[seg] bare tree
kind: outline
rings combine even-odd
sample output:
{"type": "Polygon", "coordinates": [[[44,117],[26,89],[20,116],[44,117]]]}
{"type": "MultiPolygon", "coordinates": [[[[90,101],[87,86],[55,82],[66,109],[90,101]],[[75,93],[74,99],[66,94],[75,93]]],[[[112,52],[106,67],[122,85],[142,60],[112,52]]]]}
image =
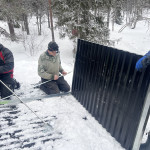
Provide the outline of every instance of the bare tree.
{"type": "Polygon", "coordinates": [[[53,22],[52,9],[51,4],[52,6],[51,1],[52,0],[49,0],[49,4],[50,12],[50,19],[51,29],[52,37],[52,41],[55,41],[54,35],[53,22]]]}

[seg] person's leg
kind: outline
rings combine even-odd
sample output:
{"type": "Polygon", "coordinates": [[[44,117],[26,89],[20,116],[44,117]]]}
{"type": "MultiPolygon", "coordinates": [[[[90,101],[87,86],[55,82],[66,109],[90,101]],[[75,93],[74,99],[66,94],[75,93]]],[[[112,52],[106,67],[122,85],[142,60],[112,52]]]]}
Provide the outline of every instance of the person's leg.
{"type": "MultiPolygon", "coordinates": [[[[50,95],[51,94],[55,94],[60,93],[60,91],[56,82],[57,81],[52,80],[54,81],[50,81],[44,84],[40,85],[40,89],[46,93],[46,94],[50,95]]],[[[43,79],[42,78],[42,82],[48,81],[43,79]]]]}
{"type": "MultiPolygon", "coordinates": [[[[0,82],[0,99],[1,97],[1,86],[2,86],[0,82]]],[[[1,81],[1,77],[0,79],[1,81]]]]}
{"type": "Polygon", "coordinates": [[[7,87],[8,87],[7,89],[6,87],[5,86],[1,84],[1,98],[4,98],[9,96],[13,94],[9,89],[8,88],[9,88],[13,91],[14,91],[14,84],[12,83],[14,83],[12,78],[8,75],[5,76],[1,79],[4,84],[6,84],[7,87]]]}
{"type": "Polygon", "coordinates": [[[14,78],[13,77],[14,89],[20,89],[20,83],[14,78]]]}
{"type": "Polygon", "coordinates": [[[63,76],[61,77],[56,81],[58,86],[60,90],[61,91],[66,92],[70,91],[70,87],[66,80],[65,80],[63,76]]]}

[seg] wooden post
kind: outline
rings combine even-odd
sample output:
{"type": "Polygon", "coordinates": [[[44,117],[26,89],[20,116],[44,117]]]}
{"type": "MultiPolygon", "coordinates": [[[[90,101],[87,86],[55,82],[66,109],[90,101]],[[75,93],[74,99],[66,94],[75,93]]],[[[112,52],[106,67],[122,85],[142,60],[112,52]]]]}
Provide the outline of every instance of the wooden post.
{"type": "Polygon", "coordinates": [[[49,4],[50,12],[50,19],[51,29],[52,37],[52,41],[55,41],[54,35],[53,24],[52,12],[51,5],[51,0],[49,0],[49,4]]]}

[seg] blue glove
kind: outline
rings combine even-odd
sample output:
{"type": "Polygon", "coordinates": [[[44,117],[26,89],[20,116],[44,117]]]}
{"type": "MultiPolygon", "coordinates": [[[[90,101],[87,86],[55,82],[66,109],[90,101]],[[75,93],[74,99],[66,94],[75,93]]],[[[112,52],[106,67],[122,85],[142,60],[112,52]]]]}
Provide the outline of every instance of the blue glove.
{"type": "Polygon", "coordinates": [[[136,70],[140,71],[145,68],[146,68],[149,62],[147,63],[145,63],[145,61],[149,56],[150,58],[150,51],[147,53],[137,61],[136,65],[135,69],[136,67],[136,70]]]}
{"type": "Polygon", "coordinates": [[[137,70],[139,71],[143,69],[142,59],[143,60],[147,57],[145,56],[144,56],[142,57],[137,61],[136,66],[136,70],[137,70]]]}

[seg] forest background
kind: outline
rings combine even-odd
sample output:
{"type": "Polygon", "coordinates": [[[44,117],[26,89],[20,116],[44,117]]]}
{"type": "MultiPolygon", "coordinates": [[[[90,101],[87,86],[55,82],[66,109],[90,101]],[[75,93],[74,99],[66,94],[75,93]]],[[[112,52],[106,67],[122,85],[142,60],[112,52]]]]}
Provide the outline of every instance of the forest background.
{"type": "MultiPolygon", "coordinates": [[[[31,84],[37,83],[40,79],[37,74],[37,62],[39,54],[43,51],[46,50],[48,42],[52,40],[51,31],[54,30],[54,38],[61,48],[60,53],[63,59],[62,64],[67,71],[73,71],[74,59],[72,56],[75,56],[76,51],[77,39],[82,39],[96,43],[113,47],[117,47],[120,49],[144,55],[148,51],[150,38],[149,28],[150,22],[150,0],[0,0],[0,42],[13,51],[15,58],[15,77],[21,84],[21,88],[19,92],[24,92],[24,95],[28,97],[44,93],[39,93],[42,91],[35,91],[31,93],[31,84]],[[53,15],[54,27],[51,26],[50,15],[50,8],[52,9],[53,15]]],[[[73,72],[66,77],[71,86],[73,72]]],[[[147,133],[150,129],[150,118],[146,130],[147,133]]],[[[110,145],[105,143],[105,150],[107,145],[110,145]]]]}
{"type": "Polygon", "coordinates": [[[0,25],[0,33],[13,41],[22,41],[24,45],[25,50],[30,49],[30,55],[34,55],[37,48],[34,44],[34,40],[30,43],[28,48],[26,46],[26,40],[28,35],[31,35],[32,28],[30,28],[31,18],[35,17],[34,23],[37,27],[37,31],[34,31],[35,34],[32,36],[33,40],[35,36],[41,36],[43,32],[43,24],[47,21],[47,27],[53,30],[58,28],[60,37],[61,38],[69,37],[73,41],[74,45],[73,51],[76,52],[76,44],[77,38],[82,39],[100,44],[111,46],[113,46],[121,39],[110,39],[110,31],[114,31],[114,24],[122,25],[118,32],[122,32],[126,27],[133,29],[135,29],[138,21],[145,20],[149,25],[150,19],[146,14],[149,12],[150,6],[150,0],[0,0],[0,20],[6,22],[8,26],[9,30],[8,31],[0,25]],[[50,23],[50,10],[52,10],[54,21],[54,28],[50,23]],[[17,33],[17,28],[22,28],[22,33],[17,33]]]}

